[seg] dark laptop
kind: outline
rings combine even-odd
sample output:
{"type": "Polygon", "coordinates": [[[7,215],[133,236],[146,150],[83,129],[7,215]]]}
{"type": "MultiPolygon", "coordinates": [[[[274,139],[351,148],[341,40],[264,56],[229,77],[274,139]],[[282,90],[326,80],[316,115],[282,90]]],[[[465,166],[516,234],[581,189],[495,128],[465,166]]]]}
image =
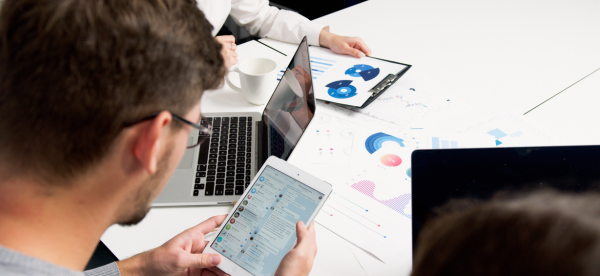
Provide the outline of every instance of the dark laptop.
{"type": "Polygon", "coordinates": [[[554,188],[559,190],[579,192],[593,189],[598,190],[600,182],[600,146],[559,146],[553,147],[491,148],[434,150],[415,150],[412,155],[412,223],[413,253],[418,245],[417,240],[421,228],[434,209],[443,205],[453,199],[464,198],[472,198],[484,200],[491,198],[496,192],[506,190],[520,191],[541,188],[554,188]]]}

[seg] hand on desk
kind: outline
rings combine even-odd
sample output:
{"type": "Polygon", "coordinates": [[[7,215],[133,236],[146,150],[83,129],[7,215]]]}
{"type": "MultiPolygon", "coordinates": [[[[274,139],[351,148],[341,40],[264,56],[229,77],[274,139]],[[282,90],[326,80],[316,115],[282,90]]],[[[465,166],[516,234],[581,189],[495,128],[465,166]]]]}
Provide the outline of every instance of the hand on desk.
{"type": "Polygon", "coordinates": [[[371,55],[371,51],[368,46],[364,43],[362,39],[358,37],[353,37],[341,36],[331,33],[327,28],[323,28],[319,36],[319,42],[321,46],[326,47],[330,49],[335,53],[340,54],[344,54],[359,58],[371,55]]]}
{"type": "Polygon", "coordinates": [[[238,54],[235,51],[237,47],[235,44],[235,37],[231,35],[224,35],[222,36],[218,36],[214,38],[221,44],[222,44],[221,54],[223,57],[226,68],[228,69],[232,66],[238,63],[238,59],[237,58],[238,54]]]}
{"type": "Polygon", "coordinates": [[[221,261],[221,256],[217,254],[201,254],[208,242],[203,239],[205,235],[221,225],[225,219],[226,215],[212,217],[196,226],[189,229],[176,236],[158,248],[145,252],[124,260],[117,263],[122,276],[131,275],[200,275],[204,276],[215,275],[221,276],[226,274],[216,267],[221,261]]]}

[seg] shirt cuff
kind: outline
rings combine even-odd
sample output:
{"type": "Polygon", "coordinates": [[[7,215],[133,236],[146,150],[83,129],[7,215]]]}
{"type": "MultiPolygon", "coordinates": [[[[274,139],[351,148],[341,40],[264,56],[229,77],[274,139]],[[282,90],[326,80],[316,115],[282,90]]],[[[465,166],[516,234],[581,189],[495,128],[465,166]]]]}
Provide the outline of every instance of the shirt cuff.
{"type": "Polygon", "coordinates": [[[116,262],[112,262],[112,263],[93,269],[85,271],[84,272],[85,276],[120,276],[120,272],[118,268],[118,266],[116,262]]]}
{"type": "Polygon", "coordinates": [[[311,45],[316,46],[320,46],[319,41],[319,39],[320,33],[323,28],[327,28],[327,30],[329,30],[329,26],[310,21],[305,23],[302,26],[302,33],[307,36],[307,40],[310,46],[311,45]]]}

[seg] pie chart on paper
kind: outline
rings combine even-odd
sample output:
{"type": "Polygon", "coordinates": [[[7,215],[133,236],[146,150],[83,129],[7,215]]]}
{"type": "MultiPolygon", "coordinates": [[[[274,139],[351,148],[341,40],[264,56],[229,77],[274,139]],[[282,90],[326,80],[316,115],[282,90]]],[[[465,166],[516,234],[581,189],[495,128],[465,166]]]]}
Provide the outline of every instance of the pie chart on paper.
{"type": "Polygon", "coordinates": [[[345,71],[345,74],[354,77],[359,77],[363,78],[364,81],[368,81],[378,76],[380,72],[380,68],[373,68],[372,66],[364,64],[357,64],[350,68],[345,71]]]}
{"type": "Polygon", "coordinates": [[[388,142],[388,141],[397,143],[400,147],[405,147],[404,143],[404,140],[391,135],[384,133],[380,132],[372,135],[367,138],[365,142],[365,147],[367,151],[371,154],[372,154],[381,148],[384,142],[388,142]]]}
{"type": "Polygon", "coordinates": [[[350,80],[339,80],[341,81],[336,81],[329,84],[325,86],[330,89],[328,89],[328,94],[332,97],[339,99],[345,99],[353,97],[357,95],[356,91],[357,91],[356,87],[349,85],[353,82],[350,80]]]}
{"type": "Polygon", "coordinates": [[[380,157],[380,162],[384,165],[388,167],[394,167],[399,166],[402,162],[401,158],[399,156],[392,154],[385,154],[380,157]]]}

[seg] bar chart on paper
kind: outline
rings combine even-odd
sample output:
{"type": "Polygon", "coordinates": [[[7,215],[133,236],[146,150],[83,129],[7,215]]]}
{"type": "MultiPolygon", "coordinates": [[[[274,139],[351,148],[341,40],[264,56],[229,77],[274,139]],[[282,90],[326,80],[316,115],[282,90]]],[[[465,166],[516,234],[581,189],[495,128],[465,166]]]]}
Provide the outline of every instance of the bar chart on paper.
{"type": "Polygon", "coordinates": [[[517,114],[510,115],[498,115],[484,120],[476,124],[470,126],[457,133],[466,136],[484,136],[494,142],[492,146],[503,147],[532,146],[554,145],[554,141],[553,137],[535,127],[535,122],[529,121],[525,116],[517,114]]]}
{"type": "Polygon", "coordinates": [[[458,148],[458,141],[444,140],[439,137],[432,137],[431,140],[431,148],[434,149],[443,149],[454,148],[458,148]]]}
{"type": "Polygon", "coordinates": [[[316,79],[323,74],[329,69],[337,62],[333,60],[317,57],[311,56],[310,60],[313,79],[316,79]]]}

